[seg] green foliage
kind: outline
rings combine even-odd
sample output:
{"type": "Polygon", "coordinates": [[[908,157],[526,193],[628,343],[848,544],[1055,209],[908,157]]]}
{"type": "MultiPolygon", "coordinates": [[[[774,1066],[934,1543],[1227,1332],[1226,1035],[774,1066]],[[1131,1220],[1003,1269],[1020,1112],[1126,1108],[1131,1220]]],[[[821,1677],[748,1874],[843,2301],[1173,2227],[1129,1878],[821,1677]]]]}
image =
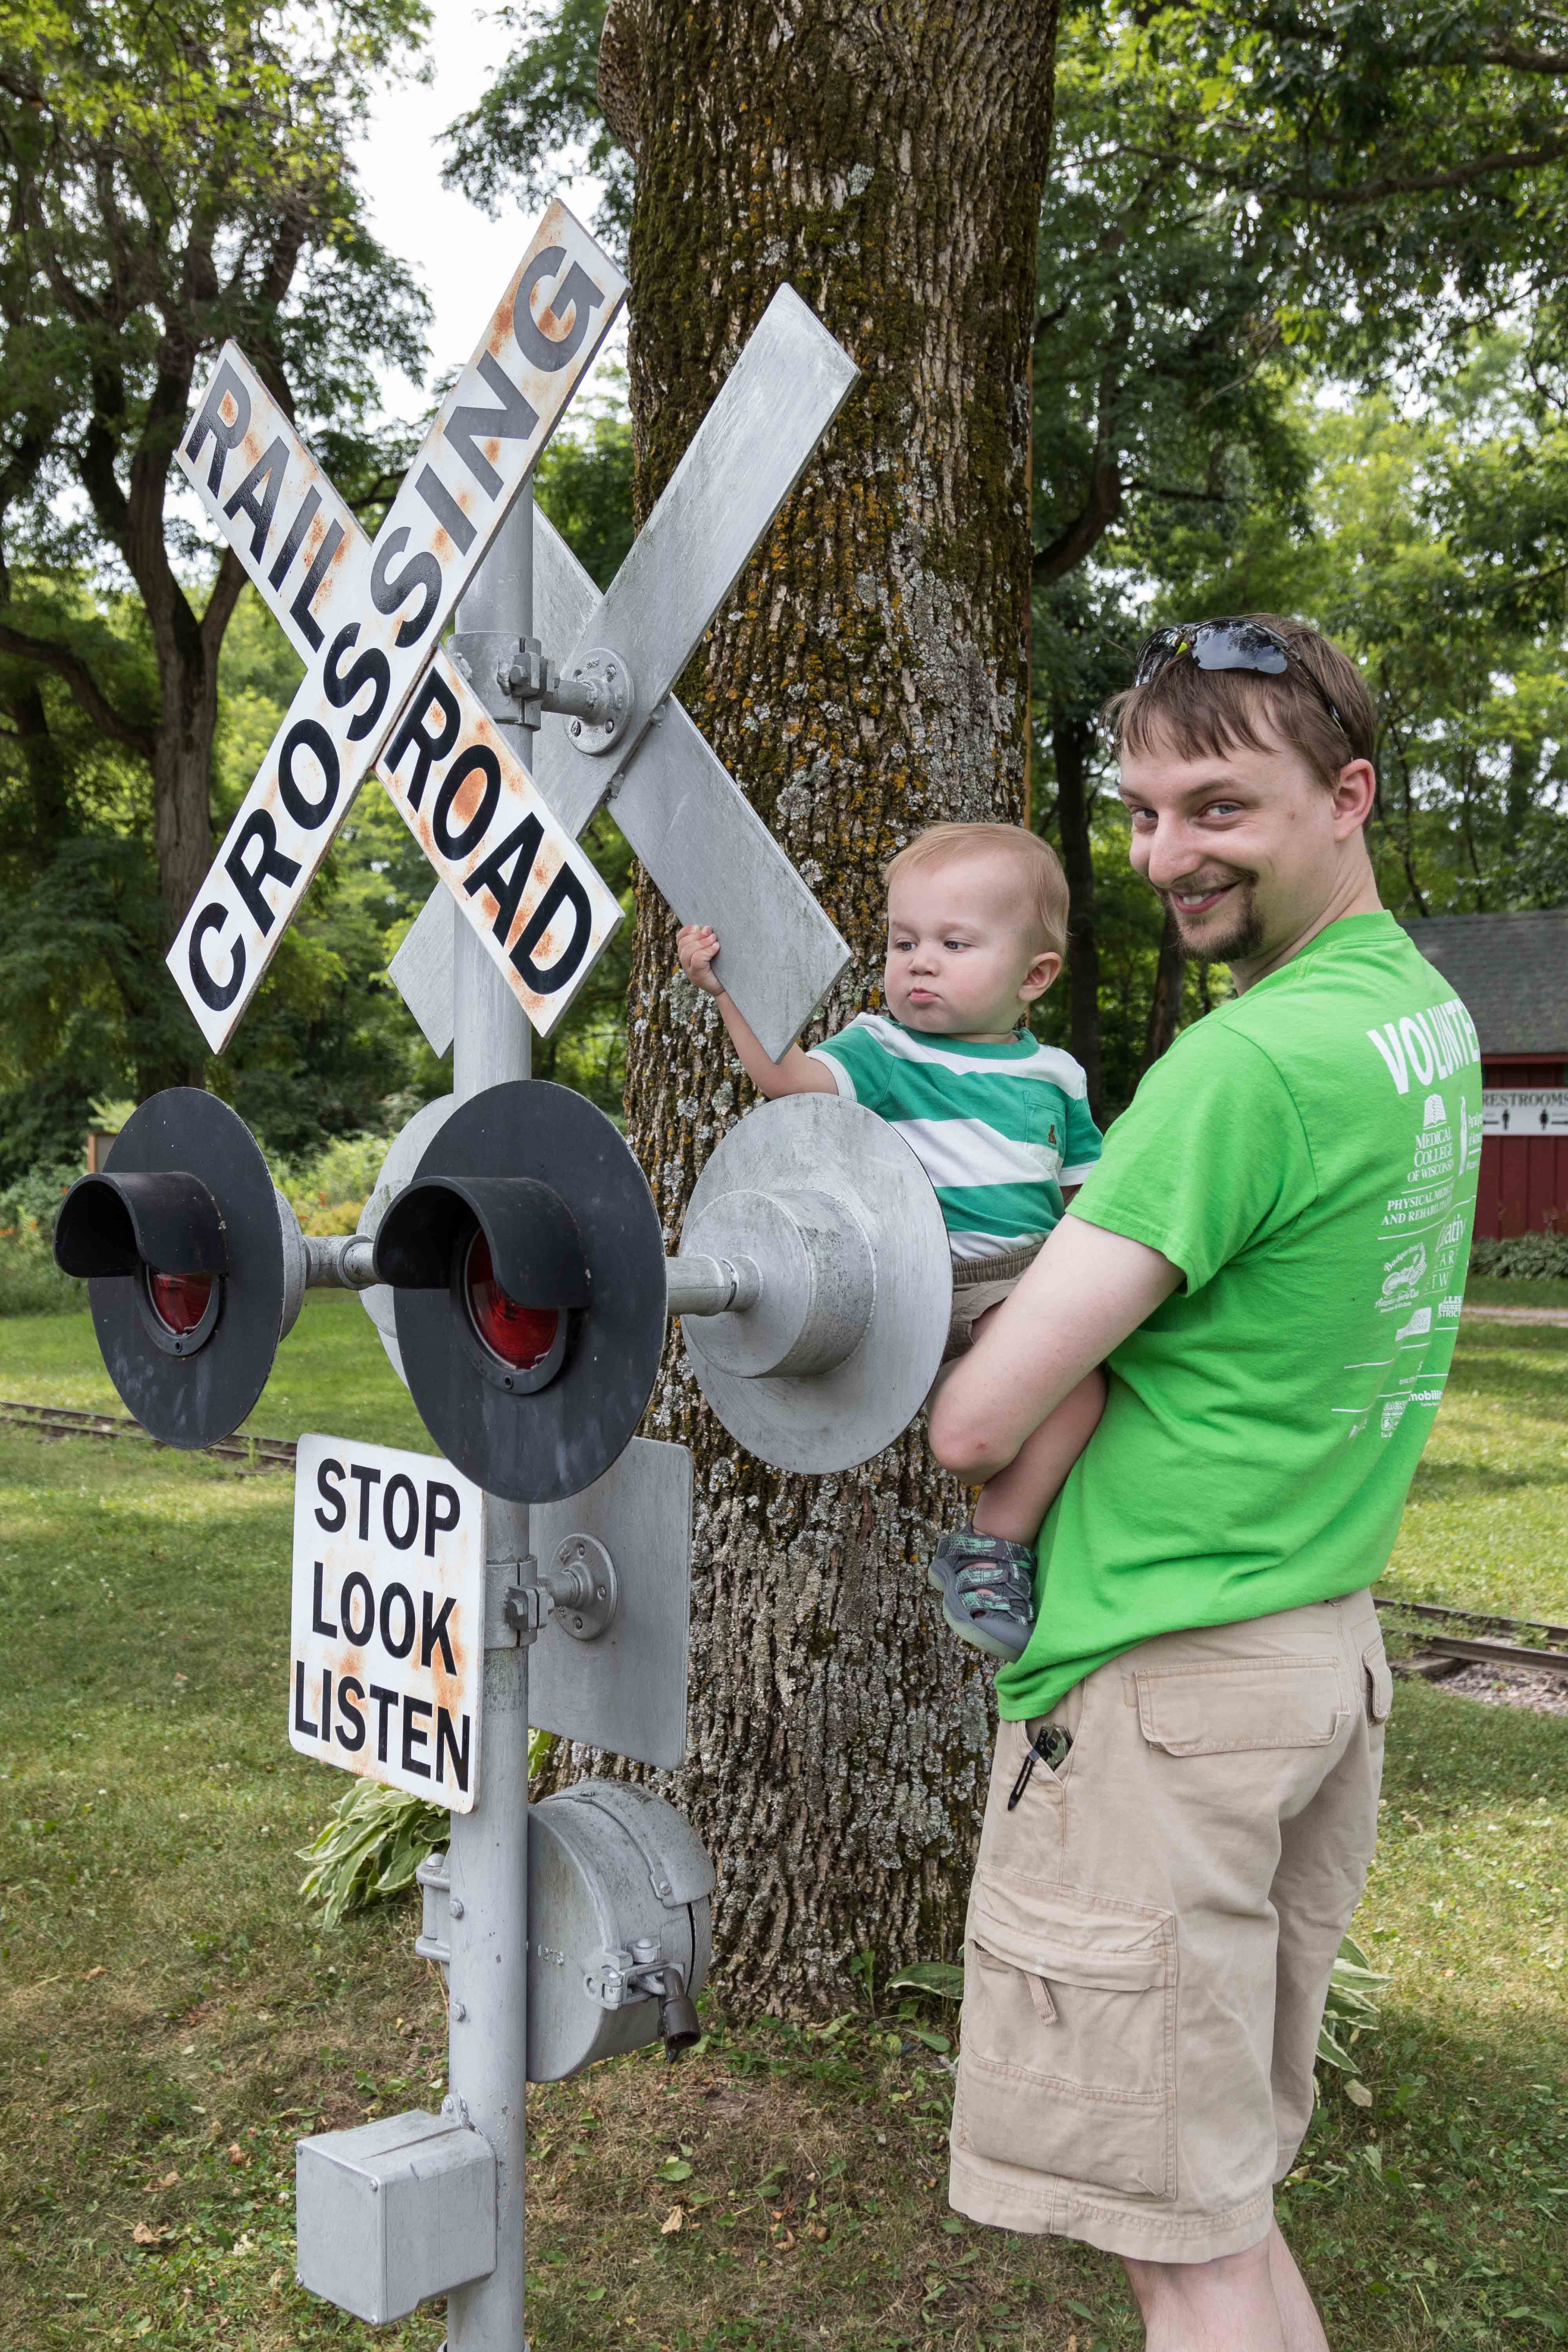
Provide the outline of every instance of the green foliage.
{"type": "MultiPolygon", "coordinates": [[[[297,1891],[309,1902],[321,1906],[321,1926],[328,1930],[339,1926],[348,1915],[411,1888],[419,1863],[449,1838],[449,1814],[443,1809],[405,1792],[367,1781],[355,1781],[332,1810],[326,1823],[297,1858],[310,1864],[297,1891]]],[[[554,1734],[532,1728],[528,1740],[528,1767],[531,1778],[554,1745],[554,1734]]]]}
{"type": "Polygon", "coordinates": [[[909,1991],[956,2001],[963,2000],[963,1969],[962,1963],[926,1961],[914,1963],[898,1971],[889,1979],[885,1990],[889,1994],[900,1991],[909,1991]]]}
{"type": "Polygon", "coordinates": [[[522,6],[502,6],[495,14],[517,37],[513,53],[475,109],[453,122],[446,135],[453,149],[442,177],[495,217],[505,200],[533,207],[549,199],[567,177],[583,168],[602,181],[605,192],[593,224],[598,235],[623,252],[630,219],[632,176],[630,163],[605,122],[598,100],[597,65],[607,0],[526,0],[522,6]]]}
{"type": "Polygon", "coordinates": [[[1568,1234],[1541,1232],[1526,1234],[1509,1239],[1479,1239],[1472,1244],[1469,1271],[1473,1277],[1520,1281],[1568,1280],[1568,1234]]]}
{"type": "Polygon", "coordinates": [[[340,1925],[347,1915],[413,1886],[416,1867],[447,1835],[448,1816],[444,1809],[374,1782],[355,1781],[333,1808],[325,1825],[298,1858],[310,1864],[298,1889],[301,1896],[321,1906],[321,1926],[328,1930],[340,1925]]]}
{"type": "Polygon", "coordinates": [[[1317,2047],[1317,2063],[1346,2075],[1345,2090],[1354,2105],[1370,2105],[1372,2096],[1360,2079],[1355,2047],[1365,2036],[1377,2032],[1380,2023],[1378,1995],[1389,1982],[1388,1975],[1375,1970],[1358,1944],[1348,1934],[1343,1939],[1334,1963],[1317,2047]]]}
{"type": "Polygon", "coordinates": [[[53,1225],[61,1198],[82,1170],[80,1163],[35,1169],[0,1191],[0,1317],[79,1312],[87,1306],[83,1286],[62,1274],[54,1263],[52,1250],[53,1225]]]}

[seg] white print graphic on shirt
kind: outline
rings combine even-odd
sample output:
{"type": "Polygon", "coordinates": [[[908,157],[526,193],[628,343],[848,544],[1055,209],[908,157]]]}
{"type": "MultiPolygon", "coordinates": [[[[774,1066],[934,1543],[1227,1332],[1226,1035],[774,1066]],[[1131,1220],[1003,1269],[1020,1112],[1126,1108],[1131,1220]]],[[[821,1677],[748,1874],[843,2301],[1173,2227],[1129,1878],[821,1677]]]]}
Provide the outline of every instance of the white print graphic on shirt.
{"type": "Polygon", "coordinates": [[[1422,1088],[1479,1059],[1479,1039],[1466,1007],[1458,997],[1365,1033],[1382,1057],[1399,1095],[1408,1094],[1413,1078],[1422,1088]]]}
{"type": "Polygon", "coordinates": [[[1456,1202],[1459,1179],[1476,1163],[1480,1127],[1468,1108],[1468,1089],[1479,1081],[1479,1039],[1465,1006],[1458,997],[1366,1032],[1399,1095],[1409,1096],[1416,1118],[1404,1184],[1386,1202],[1383,1223],[1388,1254],[1381,1259],[1376,1294],[1370,1303],[1377,1318],[1394,1317],[1378,1336],[1391,1352],[1346,1363],[1353,1401],[1331,1409],[1347,1421],[1347,1438],[1353,1441],[1371,1426],[1384,1440],[1394,1436],[1412,1403],[1434,1410],[1440,1400],[1462,1298],[1455,1285],[1469,1223],[1468,1201],[1456,1202]],[[1429,1360],[1434,1347],[1443,1349],[1441,1372],[1429,1360]]]}

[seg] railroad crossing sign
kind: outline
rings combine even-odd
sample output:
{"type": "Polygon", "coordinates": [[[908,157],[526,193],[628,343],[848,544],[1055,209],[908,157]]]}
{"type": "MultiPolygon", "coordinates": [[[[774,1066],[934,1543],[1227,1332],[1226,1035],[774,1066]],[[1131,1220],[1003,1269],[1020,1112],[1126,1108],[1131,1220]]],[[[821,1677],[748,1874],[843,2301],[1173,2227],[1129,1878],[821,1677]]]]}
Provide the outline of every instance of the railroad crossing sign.
{"type": "Polygon", "coordinates": [[[469,367],[447,400],[373,546],[238,351],[226,346],[178,454],[198,494],[310,667],[169,958],[175,979],[215,1051],[231,1036],[312,874],[372,764],[446,885],[418,920],[393,969],[436,1050],[450,1044],[454,899],[538,1029],[553,1026],[609,937],[620,910],[574,840],[607,791],[627,837],[676,911],[741,902],[724,977],[766,1044],[782,1052],[848,960],[847,948],[668,689],[857,377],[853,363],[788,287],[777,293],[605,598],[541,520],[540,602],[552,642],[573,648],[559,667],[521,640],[487,678],[435,650],[439,630],[574,389],[624,294],[624,281],[561,205],[551,205],[469,367]],[[531,779],[503,724],[539,692],[557,714],[531,779]]]}
{"type": "Polygon", "coordinates": [[[521,765],[437,646],[440,632],[620,307],[625,279],[560,204],[550,206],[476,352],[443,406],[373,545],[237,349],[226,346],[178,452],[183,468],[307,664],[307,674],[173,947],[168,964],[210,1046],[226,1046],[364,776],[378,760],[388,791],[537,1027],[552,1026],[620,918],[618,906],[570,835],[548,817],[521,765]],[[405,704],[417,685],[414,709],[400,728],[405,704]]]}

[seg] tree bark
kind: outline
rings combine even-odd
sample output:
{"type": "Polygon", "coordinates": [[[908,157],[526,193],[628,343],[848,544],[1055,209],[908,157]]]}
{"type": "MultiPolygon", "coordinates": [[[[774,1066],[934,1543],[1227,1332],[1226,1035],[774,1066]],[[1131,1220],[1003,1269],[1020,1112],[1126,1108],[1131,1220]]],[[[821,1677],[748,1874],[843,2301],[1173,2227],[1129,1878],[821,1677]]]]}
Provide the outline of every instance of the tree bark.
{"type": "MultiPolygon", "coordinates": [[[[645,516],[776,288],[792,283],[858,360],[865,376],[681,682],[687,706],[851,941],[858,960],[811,1031],[819,1035],[878,1000],[883,941],[882,862],[917,830],[937,820],[1019,817],[1024,771],[1030,552],[1026,474],[1036,226],[1049,132],[1055,0],[973,0],[933,7],[888,0],[615,0],[600,86],[637,165],[629,359],[637,514],[645,516]]],[[[931,1465],[921,1423],[872,1463],[832,1479],[783,1475],[739,1451],[708,1412],[672,1344],[647,1428],[691,1446],[696,1474],[690,1759],[671,1790],[721,1864],[716,1928],[720,1975],[733,1998],[778,2011],[830,1996],[865,1949],[887,1963],[954,1948],[984,1790],[991,1675],[947,1636],[922,1570],[940,1528],[962,1514],[962,1496],[931,1465]]],[[[679,979],[669,912],[643,881],[629,1008],[627,1121],[673,1243],[695,1176],[748,1096],[710,1005],[679,979]]]]}
{"type": "Polygon", "coordinates": [[[1088,767],[1093,731],[1091,721],[1058,711],[1052,720],[1052,745],[1057,783],[1057,819],[1070,899],[1067,975],[1072,1053],[1086,1073],[1089,1108],[1097,1123],[1103,1127],[1105,1111],[1100,1009],[1100,967],[1088,767]]]}
{"type": "Polygon", "coordinates": [[[1144,1048],[1140,1066],[1140,1076],[1148,1070],[1168,1050],[1174,1038],[1180,1017],[1184,959],[1173,914],[1166,908],[1153,987],[1146,1023],[1144,1048]]]}

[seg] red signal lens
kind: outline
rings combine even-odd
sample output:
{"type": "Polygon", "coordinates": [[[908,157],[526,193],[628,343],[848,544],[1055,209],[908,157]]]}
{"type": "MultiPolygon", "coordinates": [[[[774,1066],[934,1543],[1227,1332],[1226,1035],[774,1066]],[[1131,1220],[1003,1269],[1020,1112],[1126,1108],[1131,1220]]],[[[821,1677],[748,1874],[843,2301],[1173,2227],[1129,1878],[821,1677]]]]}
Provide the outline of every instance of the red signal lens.
{"type": "Polygon", "coordinates": [[[147,1271],[148,1290],[153,1308],[165,1327],[177,1337],[185,1337],[196,1330],[207,1310],[211,1299],[215,1276],[208,1275],[181,1275],[162,1273],[149,1267],[147,1271]]]}
{"type": "Polygon", "coordinates": [[[465,1272],[465,1287],[470,1316],[482,1340],[501,1361],[518,1371],[531,1370],[550,1354],[559,1330],[560,1310],[526,1306],[507,1295],[495,1278],[489,1247],[481,1230],[476,1233],[469,1247],[465,1272]]]}

